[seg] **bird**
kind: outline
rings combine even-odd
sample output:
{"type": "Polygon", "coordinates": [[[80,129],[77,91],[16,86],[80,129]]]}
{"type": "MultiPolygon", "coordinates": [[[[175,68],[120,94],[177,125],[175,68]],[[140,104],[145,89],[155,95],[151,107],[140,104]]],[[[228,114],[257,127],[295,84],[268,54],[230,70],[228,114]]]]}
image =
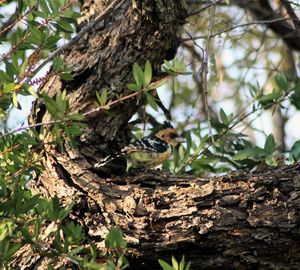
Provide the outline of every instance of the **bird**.
{"type": "Polygon", "coordinates": [[[183,142],[183,138],[179,136],[177,131],[170,122],[166,121],[163,124],[156,128],[154,132],[150,135],[134,141],[121,149],[118,153],[110,155],[94,165],[94,168],[100,170],[115,160],[117,160],[122,157],[126,159],[127,166],[126,172],[127,171],[132,168],[135,169],[149,169],[154,168],[161,164],[169,158],[172,154],[174,147],[183,142]]]}

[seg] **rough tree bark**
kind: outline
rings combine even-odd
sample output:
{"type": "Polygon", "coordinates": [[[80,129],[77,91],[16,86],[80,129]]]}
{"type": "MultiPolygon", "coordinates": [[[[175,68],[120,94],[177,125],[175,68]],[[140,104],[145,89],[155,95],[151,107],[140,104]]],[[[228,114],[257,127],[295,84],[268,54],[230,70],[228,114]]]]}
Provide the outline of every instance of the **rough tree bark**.
{"type": "MultiPolygon", "coordinates": [[[[47,145],[42,161],[46,171],[32,184],[32,189],[46,196],[57,195],[63,203],[76,202],[70,218],[82,224],[87,230],[90,237],[98,244],[112,225],[117,225],[123,232],[130,248],[129,252],[132,269],[140,269],[142,263],[144,269],[157,269],[157,258],[169,258],[171,254],[175,255],[184,254],[193,262],[192,269],[294,269],[300,268],[299,233],[300,164],[262,172],[243,172],[230,174],[224,177],[202,179],[191,176],[175,176],[163,171],[148,171],[135,176],[127,176],[104,179],[91,170],[92,164],[108,153],[109,149],[116,150],[129,140],[127,122],[141,104],[142,100],[131,99],[121,104],[113,109],[114,114],[97,113],[87,117],[88,128],[80,140],[78,149],[72,149],[66,144],[66,151],[62,153],[56,148],[47,145]]],[[[177,35],[186,16],[186,6],[184,1],[176,0],[163,1],[154,0],[88,1],[83,4],[89,16],[97,17],[101,12],[102,19],[72,47],[66,50],[63,55],[65,63],[74,67],[74,81],[70,82],[62,81],[59,76],[53,75],[41,90],[54,97],[58,90],[66,89],[72,108],[85,112],[92,110],[96,91],[108,89],[109,99],[114,99],[119,95],[125,95],[130,93],[126,88],[127,83],[132,82],[132,65],[136,62],[143,64],[148,58],[154,67],[154,74],[157,79],[161,76],[159,70],[163,60],[173,58],[179,45],[177,35]]],[[[42,267],[46,263],[29,252],[19,258],[17,263],[25,268],[42,267]]],[[[51,118],[42,104],[36,103],[31,116],[31,123],[47,121],[51,118]]]]}

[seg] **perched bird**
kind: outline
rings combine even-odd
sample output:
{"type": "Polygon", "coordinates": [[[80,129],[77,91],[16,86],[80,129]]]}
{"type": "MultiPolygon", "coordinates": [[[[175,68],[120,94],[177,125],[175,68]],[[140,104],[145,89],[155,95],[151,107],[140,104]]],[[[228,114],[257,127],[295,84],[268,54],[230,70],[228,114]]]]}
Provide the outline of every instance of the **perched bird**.
{"type": "Polygon", "coordinates": [[[164,124],[160,127],[151,135],[142,138],[133,142],[126,146],[118,153],[107,157],[100,162],[94,165],[94,169],[99,169],[103,168],[113,161],[123,157],[126,159],[127,167],[127,172],[129,168],[139,169],[142,168],[152,168],[157,166],[161,164],[171,156],[174,147],[183,141],[183,140],[178,134],[175,128],[168,122],[164,122],[164,124]]]}

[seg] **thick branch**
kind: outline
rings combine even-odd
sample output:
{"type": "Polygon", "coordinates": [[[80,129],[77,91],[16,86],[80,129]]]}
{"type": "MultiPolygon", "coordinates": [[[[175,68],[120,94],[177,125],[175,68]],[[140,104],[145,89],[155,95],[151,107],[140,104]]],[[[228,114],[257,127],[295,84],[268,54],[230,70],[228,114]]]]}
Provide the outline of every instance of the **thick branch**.
{"type": "Polygon", "coordinates": [[[299,20],[293,17],[291,19],[297,20],[293,24],[298,26],[295,29],[293,26],[294,25],[287,21],[275,21],[283,16],[278,12],[274,11],[268,0],[254,0],[256,1],[250,0],[233,0],[232,3],[233,3],[241,7],[241,8],[249,10],[258,20],[276,20],[273,22],[266,25],[282,38],[289,47],[295,50],[300,51],[300,40],[299,36],[300,36],[298,28],[299,20]]]}
{"type": "MultiPolygon", "coordinates": [[[[257,172],[237,172],[221,177],[204,179],[186,176],[176,176],[160,171],[150,171],[131,177],[114,178],[108,179],[104,182],[99,182],[96,175],[91,174],[83,176],[73,174],[69,180],[73,187],[63,190],[61,185],[53,186],[53,175],[44,175],[43,182],[39,181],[37,187],[42,189],[46,187],[52,194],[57,194],[64,199],[78,203],[72,218],[89,228],[89,236],[96,241],[105,236],[109,227],[115,223],[123,232],[130,248],[128,252],[138,259],[131,259],[132,269],[140,269],[140,263],[146,263],[142,269],[156,269],[157,258],[169,258],[170,254],[177,255],[185,254],[193,263],[193,269],[216,269],[220,266],[224,269],[296,269],[300,268],[299,238],[300,178],[299,180],[300,163],[290,166],[257,172]],[[87,205],[93,205],[92,209],[87,205]]],[[[67,162],[63,166],[70,172],[75,168],[67,162]]]]}

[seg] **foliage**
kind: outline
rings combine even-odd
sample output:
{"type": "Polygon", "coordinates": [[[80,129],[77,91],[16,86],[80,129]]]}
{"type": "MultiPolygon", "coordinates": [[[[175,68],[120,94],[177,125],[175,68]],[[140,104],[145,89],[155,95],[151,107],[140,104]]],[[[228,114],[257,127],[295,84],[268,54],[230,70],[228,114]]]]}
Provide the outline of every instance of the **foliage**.
{"type": "Polygon", "coordinates": [[[190,268],[190,263],[189,261],[186,265],[185,262],[185,257],[183,256],[179,264],[176,259],[172,255],[172,265],[170,265],[166,262],[162,260],[159,260],[159,263],[163,270],[189,270],[190,268]]]}
{"type": "MultiPolygon", "coordinates": [[[[40,174],[43,169],[40,163],[41,155],[45,151],[45,146],[52,144],[60,146],[62,152],[66,142],[76,148],[76,142],[75,138],[81,135],[84,127],[83,116],[76,111],[71,111],[66,95],[66,91],[57,93],[54,98],[44,93],[37,93],[32,86],[46,81],[50,73],[42,77],[34,77],[41,68],[51,59],[53,64],[52,74],[60,75],[63,80],[72,80],[72,68],[64,66],[63,60],[53,52],[59,48],[59,42],[69,40],[74,32],[74,23],[79,15],[76,11],[75,1],[49,1],[45,0],[37,1],[20,0],[15,2],[16,6],[16,13],[11,15],[11,24],[1,29],[1,33],[8,32],[5,36],[1,36],[1,41],[10,44],[10,48],[1,56],[0,85],[0,118],[3,122],[14,105],[18,110],[22,109],[19,101],[19,97],[30,95],[44,103],[48,112],[53,117],[51,121],[33,126],[24,126],[9,132],[5,126],[1,133],[0,150],[0,269],[6,269],[14,260],[16,255],[29,245],[44,258],[49,258],[49,268],[57,266],[58,258],[63,259],[66,264],[72,263],[77,265],[80,269],[124,269],[128,263],[124,256],[125,248],[122,234],[114,228],[108,234],[103,249],[96,248],[94,244],[87,237],[80,226],[67,218],[72,208],[72,204],[65,207],[61,206],[58,198],[47,199],[31,193],[28,188],[31,180],[36,174],[40,174]]],[[[5,22],[7,18],[0,17],[0,25],[5,22]]]]}

